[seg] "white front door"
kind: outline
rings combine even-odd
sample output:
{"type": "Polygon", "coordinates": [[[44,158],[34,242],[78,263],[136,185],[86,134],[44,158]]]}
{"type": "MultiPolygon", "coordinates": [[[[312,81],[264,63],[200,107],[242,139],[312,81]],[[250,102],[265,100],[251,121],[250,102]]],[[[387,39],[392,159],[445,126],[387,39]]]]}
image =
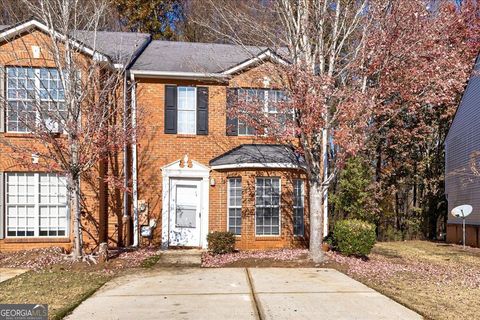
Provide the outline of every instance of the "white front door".
{"type": "Polygon", "coordinates": [[[201,180],[179,179],[171,179],[170,199],[169,218],[169,246],[189,246],[196,247],[200,246],[201,222],[201,180]]]}

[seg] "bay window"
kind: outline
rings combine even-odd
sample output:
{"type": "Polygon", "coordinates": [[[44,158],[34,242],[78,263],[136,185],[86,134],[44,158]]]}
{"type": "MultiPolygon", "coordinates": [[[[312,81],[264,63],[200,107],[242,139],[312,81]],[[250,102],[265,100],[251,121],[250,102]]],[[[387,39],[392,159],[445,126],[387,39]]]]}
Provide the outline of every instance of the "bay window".
{"type": "Polygon", "coordinates": [[[228,217],[228,230],[236,235],[241,235],[242,217],[242,183],[241,178],[229,178],[228,181],[228,217]]]}
{"type": "Polygon", "coordinates": [[[294,236],[304,236],[304,191],[303,180],[299,179],[295,179],[293,182],[293,218],[294,236]]]}
{"type": "Polygon", "coordinates": [[[272,235],[280,235],[280,178],[261,178],[256,178],[255,199],[255,222],[256,234],[257,236],[272,235]]]}

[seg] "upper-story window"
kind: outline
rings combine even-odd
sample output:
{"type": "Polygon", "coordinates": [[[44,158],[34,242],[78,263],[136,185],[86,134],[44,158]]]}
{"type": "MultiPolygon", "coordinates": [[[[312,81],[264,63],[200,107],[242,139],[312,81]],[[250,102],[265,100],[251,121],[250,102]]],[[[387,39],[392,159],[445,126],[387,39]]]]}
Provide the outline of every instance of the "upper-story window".
{"type": "Polygon", "coordinates": [[[196,134],[196,87],[177,87],[178,109],[177,127],[179,134],[196,134]]]}
{"type": "Polygon", "coordinates": [[[45,125],[47,129],[59,133],[60,127],[57,116],[51,116],[65,111],[64,98],[64,92],[58,69],[48,68],[7,67],[7,131],[10,132],[29,132],[33,126],[37,125],[41,122],[45,125]]]}
{"type": "Polygon", "coordinates": [[[181,86],[169,85],[165,85],[165,96],[164,133],[169,134],[179,134],[208,135],[208,87],[181,86]]]}
{"type": "MultiPolygon", "coordinates": [[[[263,112],[272,116],[277,117],[278,111],[277,104],[286,101],[286,96],[285,91],[273,89],[240,89],[232,89],[237,91],[237,101],[248,103],[256,104],[262,108],[263,112]]],[[[249,136],[255,135],[255,128],[244,119],[239,118],[235,119],[234,123],[231,122],[227,125],[234,125],[236,130],[231,130],[230,135],[249,136]]]]}

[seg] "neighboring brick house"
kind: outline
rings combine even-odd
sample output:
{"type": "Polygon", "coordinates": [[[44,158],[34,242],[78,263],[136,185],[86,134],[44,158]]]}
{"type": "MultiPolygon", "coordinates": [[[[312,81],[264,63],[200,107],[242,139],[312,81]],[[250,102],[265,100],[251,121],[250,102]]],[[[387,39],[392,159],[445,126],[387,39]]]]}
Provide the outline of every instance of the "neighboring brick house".
{"type": "Polygon", "coordinates": [[[450,212],[456,206],[467,204],[473,207],[472,213],[466,217],[466,245],[480,247],[480,137],[479,133],[480,127],[480,74],[480,56],[475,63],[474,70],[463,95],[445,141],[445,191],[448,203],[447,242],[460,243],[463,237],[462,224],[462,219],[454,217],[450,212]]]}
{"type": "MultiPolygon", "coordinates": [[[[135,85],[129,94],[133,119],[142,129],[137,143],[127,148],[124,159],[129,169],[125,178],[133,193],[123,201],[122,215],[133,217],[133,245],[155,244],[164,247],[207,247],[206,236],[211,231],[233,231],[237,236],[237,248],[244,249],[273,248],[304,246],[308,243],[307,183],[303,160],[292,149],[264,136],[258,138],[246,124],[231,117],[227,110],[232,101],[251,95],[263,98],[266,112],[274,112],[274,102],[283,97],[275,75],[275,63],[288,64],[285,53],[264,48],[217,44],[153,41],[141,34],[100,33],[98,38],[100,50],[115,63],[115,46],[122,39],[129,43],[125,48],[129,53],[135,41],[135,58],[127,70],[126,81],[135,85]]],[[[62,229],[53,237],[41,237],[42,228],[38,203],[31,204],[39,211],[31,215],[35,223],[33,235],[8,233],[12,226],[8,219],[15,216],[17,230],[19,212],[11,214],[14,206],[8,199],[11,184],[19,193],[21,181],[33,174],[32,181],[41,181],[44,173],[26,173],[8,162],[8,156],[0,155],[0,237],[0,250],[6,250],[60,244],[68,247],[71,242],[71,221],[66,202],[62,202],[62,229]]],[[[105,212],[105,197],[97,205],[97,217],[99,221],[108,217],[108,223],[104,228],[111,246],[116,245],[115,236],[123,232],[118,223],[118,212],[105,212]]],[[[11,41],[0,43],[0,64],[7,68],[22,66],[18,61],[1,59],[2,53],[12,49],[11,41]]],[[[38,27],[32,26],[21,31],[18,36],[35,38],[38,27]]],[[[103,192],[110,202],[116,195],[103,192]]],[[[62,179],[54,175],[47,178],[55,180],[62,179]]],[[[8,71],[2,80],[8,83],[8,71]]],[[[1,121],[8,124],[8,116],[1,121]]],[[[0,135],[9,136],[8,130],[0,135]]],[[[83,42],[88,44],[88,34],[83,42]]]]}
{"type": "MultiPolygon", "coordinates": [[[[14,161],[10,153],[19,151],[9,147],[9,144],[17,145],[21,143],[30,144],[32,140],[25,125],[18,117],[28,115],[27,106],[41,99],[42,103],[61,102],[63,89],[49,47],[50,39],[45,25],[33,19],[11,26],[0,26],[0,93],[1,97],[0,116],[0,251],[35,248],[35,247],[58,246],[70,249],[72,245],[72,217],[69,208],[65,183],[65,177],[53,172],[45,172],[42,166],[28,165],[14,161]],[[45,95],[41,97],[40,92],[44,90],[45,95]]],[[[150,40],[150,36],[146,34],[132,33],[98,32],[96,38],[97,52],[92,49],[94,36],[90,33],[82,30],[71,43],[79,48],[78,52],[84,59],[104,59],[112,68],[121,70],[124,64],[129,63],[140,53],[150,40]]],[[[82,180],[82,190],[87,199],[88,215],[83,222],[86,229],[83,236],[87,249],[94,249],[98,242],[112,235],[113,230],[108,230],[108,208],[107,187],[102,179],[95,178],[90,181],[82,180]]],[[[91,175],[101,174],[105,167],[99,164],[98,169],[91,175]]],[[[24,154],[27,159],[33,155],[24,154]]],[[[32,107],[30,112],[37,113],[32,107]]]]}

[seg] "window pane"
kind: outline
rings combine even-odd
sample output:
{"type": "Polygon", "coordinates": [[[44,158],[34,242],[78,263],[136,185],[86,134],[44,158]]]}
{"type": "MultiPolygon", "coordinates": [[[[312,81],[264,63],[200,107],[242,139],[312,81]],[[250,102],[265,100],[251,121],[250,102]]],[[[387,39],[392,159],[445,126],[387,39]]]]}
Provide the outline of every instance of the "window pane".
{"type": "Polygon", "coordinates": [[[228,181],[228,230],[233,233],[237,235],[241,235],[241,229],[242,219],[241,215],[242,201],[242,191],[241,178],[229,178],[228,181]]]}
{"type": "Polygon", "coordinates": [[[177,132],[180,134],[196,134],[196,87],[177,87],[177,102],[178,106],[177,121],[177,132]]]}
{"type": "Polygon", "coordinates": [[[60,198],[59,193],[66,194],[66,186],[63,184],[64,178],[60,178],[57,174],[37,173],[7,173],[6,178],[7,184],[5,189],[8,194],[7,198],[7,236],[56,236],[60,235],[59,230],[63,230],[63,236],[65,236],[68,224],[67,219],[67,208],[66,197],[60,198]]]}
{"type": "Polygon", "coordinates": [[[176,212],[176,227],[191,228],[195,228],[196,226],[196,207],[194,206],[182,205],[177,205],[176,212]]]}
{"type": "Polygon", "coordinates": [[[294,186],[293,213],[294,235],[303,236],[304,234],[304,201],[303,184],[303,180],[298,179],[294,181],[294,186]]]}
{"type": "Polygon", "coordinates": [[[255,202],[256,210],[256,235],[280,235],[280,229],[280,179],[276,178],[257,178],[256,183],[256,204],[255,202]]]}

